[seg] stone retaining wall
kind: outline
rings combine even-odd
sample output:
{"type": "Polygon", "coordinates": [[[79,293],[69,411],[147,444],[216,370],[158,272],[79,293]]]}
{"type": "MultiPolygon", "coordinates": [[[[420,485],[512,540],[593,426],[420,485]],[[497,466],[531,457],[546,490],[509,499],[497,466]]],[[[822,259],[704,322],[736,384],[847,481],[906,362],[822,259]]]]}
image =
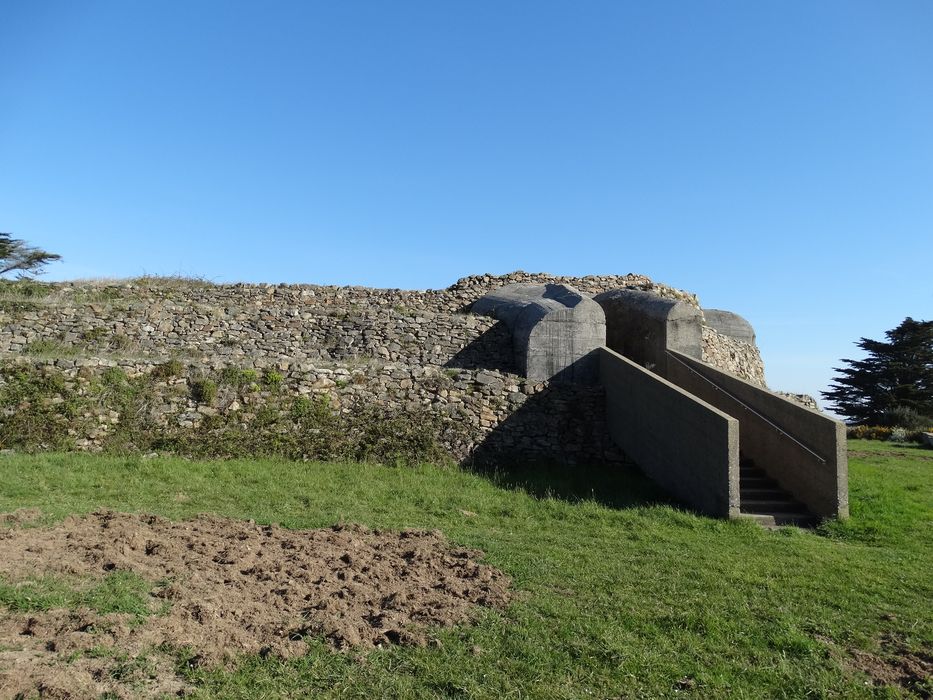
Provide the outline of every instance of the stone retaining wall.
{"type": "Polygon", "coordinates": [[[703,336],[702,360],[713,366],[731,373],[745,380],[766,388],[763,362],[757,346],[742,341],[719,333],[708,326],[704,326],[702,330],[703,336]]]}
{"type": "MultiPolygon", "coordinates": [[[[244,427],[251,422],[247,401],[262,402],[264,389],[230,391],[221,384],[217,399],[208,406],[193,399],[189,388],[194,377],[219,372],[225,367],[276,372],[282,376],[280,390],[295,396],[328,395],[335,411],[354,411],[366,405],[400,410],[419,407],[439,417],[444,428],[439,438],[448,454],[461,462],[480,457],[494,460],[512,452],[571,463],[620,459],[606,434],[602,390],[597,387],[561,386],[517,377],[507,328],[494,320],[469,313],[469,305],[492,289],[511,283],[566,283],[589,295],[621,287],[642,289],[698,306],[695,296],[654,282],[641,275],[566,277],[518,272],[505,276],[467,276],[445,290],[414,291],[306,285],[214,285],[195,281],[154,279],[109,283],[62,283],[41,286],[48,294],[17,297],[15,286],[5,285],[0,300],[0,361],[57,372],[79,387],[90,385],[111,367],[119,367],[129,376],[151,372],[154,367],[174,357],[185,366],[185,376],[152,382],[151,418],[158,425],[192,428],[211,415],[242,414],[244,427]]],[[[712,332],[704,338],[705,359],[731,372],[763,377],[756,349],[712,332]]],[[[104,401],[96,429],[75,437],[76,448],[98,448],[119,417],[104,401]]]]}

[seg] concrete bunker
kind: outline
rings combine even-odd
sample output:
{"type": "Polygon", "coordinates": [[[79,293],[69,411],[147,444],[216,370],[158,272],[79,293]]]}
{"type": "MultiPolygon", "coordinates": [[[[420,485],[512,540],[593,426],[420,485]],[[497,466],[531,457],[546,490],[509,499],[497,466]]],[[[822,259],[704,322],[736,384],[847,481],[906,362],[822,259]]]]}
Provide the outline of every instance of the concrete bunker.
{"type": "Polygon", "coordinates": [[[599,377],[599,359],[595,352],[606,343],[606,322],[602,307],[592,299],[566,284],[531,284],[519,283],[505,286],[488,293],[473,304],[472,312],[501,320],[510,330],[515,362],[518,372],[530,379],[596,384],[599,377]]]}
{"type": "MultiPolygon", "coordinates": [[[[748,515],[766,524],[810,524],[818,517],[848,517],[847,461],[844,426],[831,418],[702,361],[702,328],[705,316],[697,307],[649,293],[624,289],[605,292],[594,298],[605,310],[608,348],[619,355],[603,355],[603,378],[612,435],[625,441],[618,446],[631,455],[640,455],[640,466],[660,483],[706,512],[748,515]],[[629,402],[637,401],[648,391],[665,399],[651,404],[640,400],[641,410],[649,415],[662,410],[668,415],[671,434],[662,436],[656,429],[659,417],[637,419],[655,428],[653,449],[640,444],[645,430],[633,432],[613,423],[635,420],[620,407],[629,402]],[[716,424],[711,412],[738,422],[738,441],[721,437],[714,446],[676,425],[694,425],[701,419],[710,425],[716,424]],[[655,374],[655,383],[677,386],[684,394],[644,387],[648,379],[622,364],[625,358],[655,374]],[[659,442],[665,440],[688,442],[675,454],[659,442]],[[707,489],[695,490],[696,472],[702,472],[707,489]],[[710,466],[708,456],[718,454],[718,469],[710,466]],[[672,478],[685,484],[679,488],[671,487],[672,478]],[[689,459],[683,458],[692,451],[698,453],[689,459]]],[[[732,312],[706,311],[706,323],[722,334],[754,344],[754,331],[746,320],[732,312]]]]}
{"type": "Polygon", "coordinates": [[[667,349],[674,349],[697,360],[702,359],[702,313],[698,308],[681,301],[665,298],[649,292],[627,289],[618,289],[596,295],[594,299],[603,309],[606,317],[607,331],[607,347],[661,376],[667,377],[667,349]]]}
{"type": "Polygon", "coordinates": [[[739,315],[729,311],[714,309],[703,309],[706,325],[720,334],[725,335],[755,346],[756,337],[753,327],[746,319],[739,315]]]}

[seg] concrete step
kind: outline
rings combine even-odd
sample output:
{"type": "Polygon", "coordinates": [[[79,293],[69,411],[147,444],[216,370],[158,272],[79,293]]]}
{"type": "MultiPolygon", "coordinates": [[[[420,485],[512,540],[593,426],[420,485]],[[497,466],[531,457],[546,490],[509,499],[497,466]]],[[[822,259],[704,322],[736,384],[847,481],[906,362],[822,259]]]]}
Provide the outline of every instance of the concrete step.
{"type": "Polygon", "coordinates": [[[748,513],[742,512],[739,517],[741,519],[746,519],[757,523],[763,527],[771,529],[786,526],[793,526],[805,528],[812,528],[819,524],[819,519],[811,514],[805,512],[768,514],[762,513],[748,513]]]}
{"type": "Polygon", "coordinates": [[[751,488],[757,488],[755,489],[766,488],[779,490],[779,487],[776,481],[768,477],[755,477],[751,478],[740,478],[740,489],[751,488]]]}
{"type": "Polygon", "coordinates": [[[741,517],[751,519],[768,529],[789,525],[804,527],[814,527],[820,520],[808,512],[806,507],[795,499],[792,495],[780,487],[776,480],[772,479],[764,469],[756,466],[752,460],[744,459],[740,462],[740,505],[741,517]]]}
{"type": "Polygon", "coordinates": [[[767,499],[741,499],[740,511],[752,514],[771,514],[796,513],[806,512],[805,507],[801,504],[790,498],[771,498],[767,499]]]}
{"type": "Polygon", "coordinates": [[[769,478],[767,473],[763,470],[755,468],[757,469],[740,469],[740,480],[751,478],[769,478]]]}
{"type": "Polygon", "coordinates": [[[781,500],[790,497],[787,493],[775,486],[764,485],[760,486],[747,486],[743,484],[740,489],[740,495],[743,503],[747,500],[781,500]]]}

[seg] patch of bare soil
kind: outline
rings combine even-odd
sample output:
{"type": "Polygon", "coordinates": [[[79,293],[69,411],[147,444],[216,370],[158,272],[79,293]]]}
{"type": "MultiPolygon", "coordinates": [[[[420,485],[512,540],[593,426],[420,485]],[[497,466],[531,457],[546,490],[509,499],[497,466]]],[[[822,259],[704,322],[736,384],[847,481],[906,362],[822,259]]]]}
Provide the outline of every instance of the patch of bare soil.
{"type": "Polygon", "coordinates": [[[140,619],[124,614],[101,615],[88,610],[21,613],[0,610],[0,697],[30,696],[71,698],[96,697],[105,692],[127,697],[184,694],[185,684],[174,674],[174,660],[164,650],[190,647],[196,664],[221,664],[241,654],[273,654],[287,659],[306,653],[305,636],[324,636],[335,648],[371,648],[388,644],[423,644],[430,626],[448,626],[467,621],[476,606],[502,607],[509,601],[509,577],[478,560],[483,552],[451,546],[439,531],[378,531],[355,526],[299,531],[206,515],[178,523],[154,515],[133,515],[106,511],[68,519],[53,528],[10,528],[18,519],[0,520],[0,573],[8,582],[43,575],[100,579],[111,571],[129,570],[154,583],[151,599],[153,614],[140,619]]]}
{"type": "Polygon", "coordinates": [[[926,699],[933,698],[933,656],[923,652],[912,652],[896,639],[885,635],[881,640],[879,654],[857,649],[850,649],[847,664],[869,676],[875,685],[900,687],[918,697],[926,699]]]}
{"type": "Polygon", "coordinates": [[[33,508],[22,508],[9,513],[0,513],[0,528],[4,528],[16,525],[28,524],[40,519],[43,516],[41,510],[33,508]]]}

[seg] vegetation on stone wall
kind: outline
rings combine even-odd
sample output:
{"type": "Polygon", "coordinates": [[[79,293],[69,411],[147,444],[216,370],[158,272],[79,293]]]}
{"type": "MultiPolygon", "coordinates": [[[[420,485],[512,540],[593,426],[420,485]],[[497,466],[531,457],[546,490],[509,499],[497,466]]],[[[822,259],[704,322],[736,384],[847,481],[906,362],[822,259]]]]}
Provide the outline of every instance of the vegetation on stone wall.
{"type": "Polygon", "coordinates": [[[194,376],[178,381],[185,370],[177,360],[157,366],[152,372],[130,378],[120,367],[110,367],[81,386],[50,366],[12,365],[0,366],[0,406],[5,407],[0,417],[0,448],[27,451],[76,449],[92,437],[96,448],[109,453],[166,452],[201,457],[279,456],[293,459],[371,461],[393,464],[451,461],[439,442],[442,432],[456,430],[456,425],[424,410],[391,411],[373,404],[345,412],[335,409],[327,395],[305,397],[279,391],[282,376],[270,371],[261,376],[251,369],[226,368],[210,376],[194,376]],[[175,382],[167,391],[192,396],[203,418],[198,422],[159,424],[154,418],[151,403],[156,400],[155,383],[175,382]],[[222,412],[213,407],[221,390],[243,406],[243,410],[222,412]]]}

